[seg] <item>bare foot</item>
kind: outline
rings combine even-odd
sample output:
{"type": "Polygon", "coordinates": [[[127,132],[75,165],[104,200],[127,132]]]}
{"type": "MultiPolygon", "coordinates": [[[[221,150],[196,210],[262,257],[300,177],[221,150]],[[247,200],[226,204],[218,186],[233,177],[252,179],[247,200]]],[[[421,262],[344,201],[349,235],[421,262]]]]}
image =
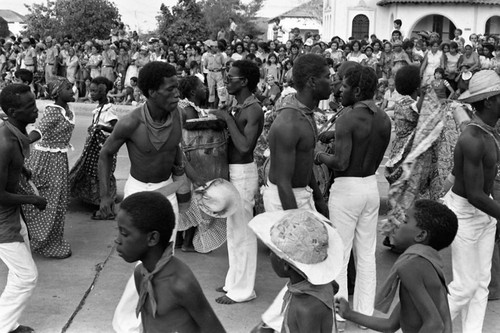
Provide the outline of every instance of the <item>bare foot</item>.
{"type": "Polygon", "coordinates": [[[181,251],[182,250],[184,252],[196,252],[196,251],[193,246],[188,246],[182,245],[181,251]]]}
{"type": "Polygon", "coordinates": [[[228,293],[223,289],[223,286],[216,288],[215,290],[218,292],[228,293]]]}
{"type": "Polygon", "coordinates": [[[220,304],[224,304],[229,305],[238,303],[226,296],[223,296],[218,298],[215,301],[220,304]]]}

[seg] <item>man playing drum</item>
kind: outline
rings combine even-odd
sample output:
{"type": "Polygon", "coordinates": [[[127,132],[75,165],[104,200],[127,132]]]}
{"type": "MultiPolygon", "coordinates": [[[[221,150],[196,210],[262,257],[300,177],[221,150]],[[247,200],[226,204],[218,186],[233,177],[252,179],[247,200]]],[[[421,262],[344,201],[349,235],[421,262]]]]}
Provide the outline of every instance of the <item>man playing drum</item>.
{"type": "Polygon", "coordinates": [[[227,238],[229,267],[224,286],[217,290],[227,294],[215,300],[221,304],[231,304],[249,301],[256,297],[254,289],[257,260],[257,243],[256,236],[248,226],[248,222],[253,218],[254,197],[258,190],[258,170],[253,155],[257,141],[262,131],[264,122],[264,115],[258,100],[253,94],[259,81],[260,74],[257,65],[251,61],[245,60],[240,60],[234,62],[225,78],[226,86],[228,93],[235,96],[237,104],[228,111],[234,111],[234,115],[226,110],[217,110],[212,112],[217,118],[226,121],[230,136],[228,144],[229,174],[230,180],[240,193],[241,198],[240,207],[234,215],[227,217],[227,238]]]}

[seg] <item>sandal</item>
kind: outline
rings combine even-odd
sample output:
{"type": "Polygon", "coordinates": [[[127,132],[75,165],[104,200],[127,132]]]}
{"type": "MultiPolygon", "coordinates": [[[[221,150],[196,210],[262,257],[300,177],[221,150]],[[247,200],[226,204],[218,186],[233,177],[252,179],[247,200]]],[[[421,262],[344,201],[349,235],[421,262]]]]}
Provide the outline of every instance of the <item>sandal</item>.
{"type": "Polygon", "coordinates": [[[107,216],[103,216],[99,210],[97,210],[91,215],[91,219],[94,220],[114,220],[115,218],[115,214],[111,214],[107,216]]]}

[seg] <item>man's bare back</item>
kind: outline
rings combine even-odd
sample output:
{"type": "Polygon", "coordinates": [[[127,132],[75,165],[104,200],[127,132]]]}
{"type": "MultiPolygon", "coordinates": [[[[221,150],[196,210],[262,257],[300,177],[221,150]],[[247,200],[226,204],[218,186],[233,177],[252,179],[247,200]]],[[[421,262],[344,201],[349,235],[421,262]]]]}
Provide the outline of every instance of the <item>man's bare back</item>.
{"type": "Polygon", "coordinates": [[[434,331],[437,333],[448,333],[452,332],[452,322],[450,314],[447,296],[447,290],[431,263],[424,258],[418,257],[413,259],[399,269],[401,281],[400,290],[400,316],[399,321],[403,332],[406,333],[420,332],[423,327],[424,319],[431,321],[431,316],[437,316],[434,322],[442,323],[442,330],[434,331]],[[423,299],[429,301],[423,306],[418,302],[423,299]],[[414,301],[416,293],[420,296],[420,300],[414,301]]]}
{"type": "Polygon", "coordinates": [[[301,188],[309,185],[311,176],[313,171],[312,167],[313,163],[315,144],[314,133],[310,123],[298,110],[289,108],[282,110],[271,126],[268,138],[271,155],[271,163],[269,175],[269,180],[274,184],[278,185],[280,181],[291,180],[292,188],[301,188]]]}
{"type": "Polygon", "coordinates": [[[334,167],[334,177],[365,177],[374,175],[382,160],[390,140],[391,126],[390,120],[386,113],[380,110],[374,112],[365,106],[355,105],[353,109],[349,110],[345,113],[337,120],[336,129],[335,154],[337,163],[334,167]]]}
{"type": "Polygon", "coordinates": [[[455,181],[452,190],[454,193],[464,198],[470,198],[466,190],[466,181],[477,184],[481,184],[483,193],[487,195],[491,194],[493,184],[497,171],[497,164],[499,157],[497,153],[498,149],[492,136],[486,133],[481,129],[475,126],[467,126],[460,136],[455,147],[454,158],[454,169],[455,181]],[[474,174],[467,173],[465,169],[471,164],[475,164],[479,166],[474,174]]]}

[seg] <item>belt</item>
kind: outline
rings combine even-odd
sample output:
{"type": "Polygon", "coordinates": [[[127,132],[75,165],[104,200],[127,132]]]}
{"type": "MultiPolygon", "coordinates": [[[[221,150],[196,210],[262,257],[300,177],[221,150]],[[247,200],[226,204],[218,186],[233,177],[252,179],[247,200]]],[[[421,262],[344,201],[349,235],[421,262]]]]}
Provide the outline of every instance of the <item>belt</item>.
{"type": "Polygon", "coordinates": [[[209,72],[219,72],[223,71],[222,67],[221,69],[208,69],[209,72]]]}

